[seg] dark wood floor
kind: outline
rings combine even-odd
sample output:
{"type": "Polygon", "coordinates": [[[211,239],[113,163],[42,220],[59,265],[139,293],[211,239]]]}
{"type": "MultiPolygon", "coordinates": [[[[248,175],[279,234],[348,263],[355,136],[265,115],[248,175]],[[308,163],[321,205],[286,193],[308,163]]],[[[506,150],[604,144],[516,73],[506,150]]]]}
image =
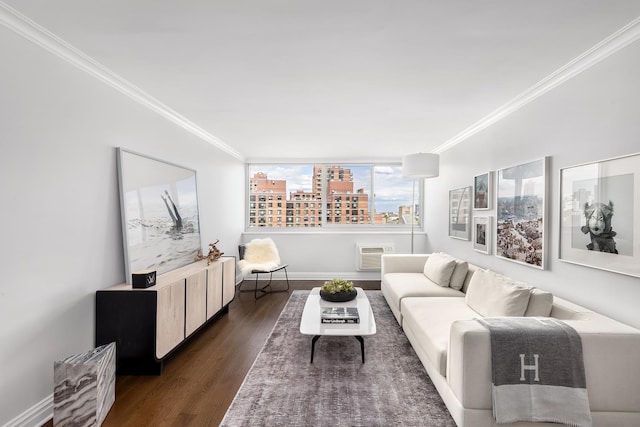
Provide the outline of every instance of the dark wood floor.
{"type": "MultiPolygon", "coordinates": [[[[165,360],[162,376],[119,376],[116,381],[116,400],[104,422],[103,427],[164,426],[218,426],[241,384],[289,297],[291,293],[272,293],[255,301],[253,293],[237,292],[235,299],[229,304],[229,310],[204,327],[165,360]]],[[[314,281],[291,281],[291,289],[309,289],[322,283],[314,281]]],[[[356,286],[366,289],[380,289],[379,281],[357,282],[356,286]]],[[[45,426],[52,427],[53,423],[49,421],[45,426]]],[[[248,281],[242,288],[249,286],[248,281]]],[[[281,287],[279,282],[274,288],[281,287]]]]}

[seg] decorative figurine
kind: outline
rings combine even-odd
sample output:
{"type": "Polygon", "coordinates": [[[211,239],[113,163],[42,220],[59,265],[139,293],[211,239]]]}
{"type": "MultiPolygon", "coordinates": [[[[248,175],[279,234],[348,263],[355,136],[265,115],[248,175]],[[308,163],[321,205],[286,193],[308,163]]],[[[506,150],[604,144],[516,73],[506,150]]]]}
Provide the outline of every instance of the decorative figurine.
{"type": "Polygon", "coordinates": [[[219,238],[216,242],[208,244],[210,248],[207,255],[205,256],[202,255],[201,249],[198,249],[197,253],[195,257],[195,261],[204,260],[202,259],[207,259],[207,265],[210,265],[211,262],[216,260],[221,257],[224,253],[219,250],[215,245],[219,242],[219,238]]]}

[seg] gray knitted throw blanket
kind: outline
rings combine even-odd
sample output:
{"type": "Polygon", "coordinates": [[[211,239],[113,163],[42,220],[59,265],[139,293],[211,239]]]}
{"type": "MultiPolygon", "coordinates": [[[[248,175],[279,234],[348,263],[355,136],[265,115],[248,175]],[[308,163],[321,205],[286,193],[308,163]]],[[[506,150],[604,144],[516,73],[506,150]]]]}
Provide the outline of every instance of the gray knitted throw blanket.
{"type": "Polygon", "coordinates": [[[590,427],[592,423],[587,392],[581,339],[579,335],[572,327],[557,319],[536,317],[503,317],[478,319],[491,333],[493,414],[498,424],[520,421],[560,423],[578,427],[590,427]]]}

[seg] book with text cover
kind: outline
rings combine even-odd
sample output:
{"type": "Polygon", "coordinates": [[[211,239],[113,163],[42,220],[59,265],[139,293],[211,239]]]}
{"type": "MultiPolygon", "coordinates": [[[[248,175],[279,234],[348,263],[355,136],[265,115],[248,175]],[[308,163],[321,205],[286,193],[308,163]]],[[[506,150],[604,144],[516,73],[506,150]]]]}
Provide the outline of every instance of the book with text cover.
{"type": "Polygon", "coordinates": [[[359,323],[359,315],[357,307],[324,307],[321,311],[321,323],[359,323]]]}

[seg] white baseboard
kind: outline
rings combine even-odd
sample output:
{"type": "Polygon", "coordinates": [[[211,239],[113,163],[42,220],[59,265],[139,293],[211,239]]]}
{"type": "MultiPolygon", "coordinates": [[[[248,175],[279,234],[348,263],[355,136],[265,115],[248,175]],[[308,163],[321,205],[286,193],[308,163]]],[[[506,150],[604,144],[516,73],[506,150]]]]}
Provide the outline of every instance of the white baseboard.
{"type": "Polygon", "coordinates": [[[38,403],[33,406],[1,427],[40,427],[48,421],[52,419],[53,415],[53,394],[51,394],[38,403]]]}
{"type": "Polygon", "coordinates": [[[347,280],[380,280],[380,271],[373,271],[369,272],[334,272],[330,273],[322,272],[295,272],[289,273],[289,279],[294,280],[320,280],[324,281],[333,279],[334,278],[341,278],[347,280]]]}
{"type": "MultiPolygon", "coordinates": [[[[364,280],[379,281],[381,273],[379,271],[363,272],[335,272],[331,273],[321,272],[289,272],[287,277],[291,280],[316,280],[323,281],[330,280],[334,278],[341,278],[347,280],[364,280]]],[[[277,272],[279,273],[274,273],[273,279],[279,281],[285,278],[284,273],[277,272]]],[[[255,275],[248,275],[245,280],[250,281],[255,280],[255,275]]],[[[262,274],[259,280],[268,280],[269,276],[266,274],[262,274]]],[[[242,279],[240,275],[237,276],[237,284],[241,283],[242,279]]]]}

